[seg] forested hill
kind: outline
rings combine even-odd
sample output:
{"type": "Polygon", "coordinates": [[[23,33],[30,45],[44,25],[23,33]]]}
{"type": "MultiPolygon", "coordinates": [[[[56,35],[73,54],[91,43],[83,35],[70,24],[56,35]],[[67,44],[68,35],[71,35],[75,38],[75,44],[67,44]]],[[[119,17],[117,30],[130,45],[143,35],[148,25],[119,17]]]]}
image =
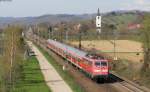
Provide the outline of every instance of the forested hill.
{"type": "MultiPolygon", "coordinates": [[[[62,21],[66,21],[68,22],[72,21],[76,22],[77,21],[88,20],[95,19],[96,14],[83,14],[79,15],[71,14],[58,14],[54,15],[46,15],[35,17],[15,17],[17,18],[11,17],[0,17],[0,27],[1,27],[8,24],[13,24],[11,23],[16,24],[25,25],[36,24],[46,22],[44,23],[49,23],[54,24],[58,23],[62,21]]],[[[137,16],[144,14],[146,12],[138,11],[117,11],[115,12],[111,12],[103,14],[102,14],[104,21],[111,23],[111,22],[116,23],[124,23],[134,20],[136,20],[137,16]]]]}
{"type": "Polygon", "coordinates": [[[46,15],[35,17],[22,17],[18,18],[8,17],[0,17],[0,26],[8,24],[13,24],[11,23],[16,24],[23,24],[27,25],[34,24],[42,23],[44,22],[54,24],[58,23],[62,21],[70,22],[71,21],[78,21],[91,19],[93,18],[95,14],[89,14],[77,15],[63,14],[58,14],[56,15],[46,15]]]}

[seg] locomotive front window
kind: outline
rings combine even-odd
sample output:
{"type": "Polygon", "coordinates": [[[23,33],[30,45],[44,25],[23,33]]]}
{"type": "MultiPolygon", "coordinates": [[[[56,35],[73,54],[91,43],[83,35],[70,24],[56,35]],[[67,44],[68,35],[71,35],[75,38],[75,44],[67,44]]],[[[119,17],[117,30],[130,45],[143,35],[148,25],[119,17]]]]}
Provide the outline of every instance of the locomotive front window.
{"type": "Polygon", "coordinates": [[[101,62],[101,66],[107,66],[107,62],[101,62]]]}
{"type": "Polygon", "coordinates": [[[95,62],[95,66],[98,67],[103,66],[107,66],[107,62],[95,62]]]}
{"type": "Polygon", "coordinates": [[[101,63],[99,62],[95,62],[95,66],[98,67],[102,66],[101,65],[101,63]]]}

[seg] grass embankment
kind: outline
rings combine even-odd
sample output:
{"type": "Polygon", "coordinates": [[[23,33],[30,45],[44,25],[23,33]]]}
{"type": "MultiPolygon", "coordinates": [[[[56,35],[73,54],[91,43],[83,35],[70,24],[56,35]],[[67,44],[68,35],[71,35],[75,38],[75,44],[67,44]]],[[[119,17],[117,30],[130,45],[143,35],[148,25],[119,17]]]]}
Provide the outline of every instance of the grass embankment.
{"type": "Polygon", "coordinates": [[[77,84],[79,83],[76,83],[75,79],[71,76],[73,75],[70,75],[68,71],[64,71],[62,70],[62,66],[60,65],[56,62],[55,62],[54,58],[49,55],[47,51],[44,50],[40,47],[37,48],[44,54],[44,55],[50,63],[50,64],[54,65],[53,66],[59,74],[66,82],[71,88],[74,92],[84,92],[84,91],[80,85],[77,84]]]}
{"type": "Polygon", "coordinates": [[[22,76],[21,79],[18,80],[17,85],[14,91],[15,92],[51,92],[46,84],[44,80],[44,78],[41,72],[38,61],[37,60],[35,57],[31,57],[27,60],[26,60],[23,66],[22,76]]]}
{"type": "MultiPolygon", "coordinates": [[[[110,63],[115,64],[115,68],[114,66],[112,70],[114,71],[121,76],[122,76],[134,82],[144,86],[150,89],[150,76],[149,78],[150,74],[150,71],[144,72],[142,71],[138,64],[134,65],[136,64],[128,60],[122,60],[124,59],[118,61],[112,62],[110,63]]],[[[141,63],[142,65],[142,62],[141,63]]]]}
{"type": "Polygon", "coordinates": [[[133,62],[132,64],[132,62],[127,60],[121,59],[121,60],[110,62],[110,64],[113,64],[112,70],[116,72],[118,74],[131,80],[134,80],[138,74],[139,72],[138,73],[139,69],[135,69],[135,66],[133,62]]]}

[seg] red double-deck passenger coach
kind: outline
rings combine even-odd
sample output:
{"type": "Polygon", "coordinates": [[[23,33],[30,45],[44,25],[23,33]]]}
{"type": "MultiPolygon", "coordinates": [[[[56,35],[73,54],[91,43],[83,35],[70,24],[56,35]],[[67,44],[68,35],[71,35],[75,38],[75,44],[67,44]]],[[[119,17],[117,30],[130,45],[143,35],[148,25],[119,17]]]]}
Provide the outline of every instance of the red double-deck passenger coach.
{"type": "Polygon", "coordinates": [[[60,43],[60,42],[49,39],[48,41],[47,39],[47,47],[64,58],[65,58],[70,62],[80,69],[87,73],[92,78],[107,78],[109,74],[108,60],[103,57],[103,56],[95,54],[90,54],[84,51],[82,51],[73,47],[67,45],[63,43],[60,43]]]}

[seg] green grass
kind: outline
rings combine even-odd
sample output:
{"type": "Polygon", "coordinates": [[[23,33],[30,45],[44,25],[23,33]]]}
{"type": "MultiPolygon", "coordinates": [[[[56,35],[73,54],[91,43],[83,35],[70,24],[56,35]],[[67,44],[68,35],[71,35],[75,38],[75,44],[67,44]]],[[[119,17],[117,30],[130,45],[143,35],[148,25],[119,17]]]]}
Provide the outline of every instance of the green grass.
{"type": "Polygon", "coordinates": [[[64,71],[62,70],[62,66],[60,65],[56,62],[55,62],[54,58],[49,55],[48,52],[39,47],[38,46],[39,49],[44,55],[50,63],[51,64],[52,64],[61,77],[62,77],[71,88],[74,92],[84,92],[84,90],[79,84],[78,86],[78,82],[77,84],[75,80],[72,76],[73,75],[70,75],[68,71],[64,71]]]}
{"type": "Polygon", "coordinates": [[[46,84],[44,80],[44,78],[41,72],[38,61],[37,60],[35,57],[31,57],[27,60],[26,60],[23,66],[23,70],[21,79],[18,80],[15,88],[13,92],[51,92],[47,85],[46,84]]]}

